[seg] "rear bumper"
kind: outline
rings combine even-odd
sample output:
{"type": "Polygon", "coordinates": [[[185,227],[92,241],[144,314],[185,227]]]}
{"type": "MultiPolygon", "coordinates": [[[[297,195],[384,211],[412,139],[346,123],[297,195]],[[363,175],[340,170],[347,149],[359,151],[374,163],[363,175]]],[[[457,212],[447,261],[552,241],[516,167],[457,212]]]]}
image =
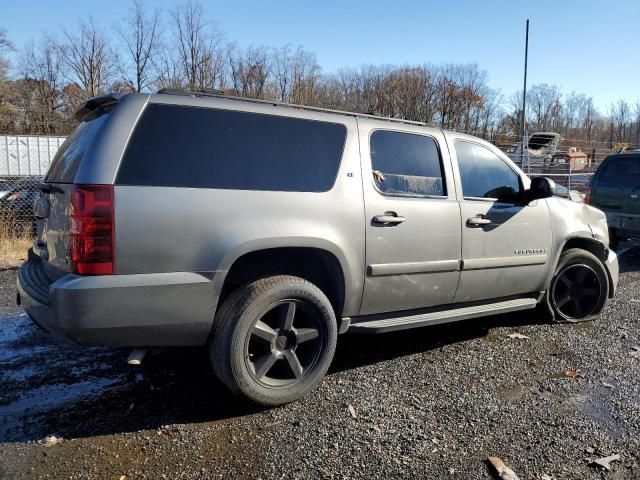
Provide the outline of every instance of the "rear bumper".
{"type": "Polygon", "coordinates": [[[165,346],[202,345],[206,343],[212,324],[217,296],[210,276],[191,272],[180,272],[126,275],[84,276],[68,274],[51,283],[47,280],[41,260],[32,254],[29,260],[19,268],[17,286],[21,301],[30,318],[48,332],[84,345],[134,346],[165,346]]]}
{"type": "Polygon", "coordinates": [[[619,269],[618,258],[615,252],[609,249],[607,258],[605,262],[605,266],[608,274],[610,283],[610,287],[609,296],[614,297],[617,287],[619,275],[619,269]]]}

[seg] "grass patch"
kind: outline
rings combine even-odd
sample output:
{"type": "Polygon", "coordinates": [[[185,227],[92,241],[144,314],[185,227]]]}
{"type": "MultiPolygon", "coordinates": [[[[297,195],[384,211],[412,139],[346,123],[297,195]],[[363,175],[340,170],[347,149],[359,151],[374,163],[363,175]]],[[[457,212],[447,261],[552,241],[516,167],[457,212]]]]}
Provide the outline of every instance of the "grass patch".
{"type": "Polygon", "coordinates": [[[33,241],[28,232],[24,234],[12,234],[0,225],[0,268],[13,267],[19,265],[27,256],[27,251],[32,245],[33,241]]]}

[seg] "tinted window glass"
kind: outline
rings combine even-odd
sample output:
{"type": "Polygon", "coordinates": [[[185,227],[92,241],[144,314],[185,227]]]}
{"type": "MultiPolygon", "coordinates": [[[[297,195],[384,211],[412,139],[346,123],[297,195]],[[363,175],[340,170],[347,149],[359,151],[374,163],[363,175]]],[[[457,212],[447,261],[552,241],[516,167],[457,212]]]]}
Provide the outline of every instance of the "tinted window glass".
{"type": "Polygon", "coordinates": [[[82,122],[65,141],[57,152],[53,160],[44,181],[56,183],[73,183],[74,179],[83,157],[88,150],[96,135],[108,117],[107,112],[90,120],[82,122]]]}
{"type": "Polygon", "coordinates": [[[493,198],[507,200],[515,200],[519,197],[520,189],[520,183],[519,176],[498,156],[485,147],[470,142],[456,141],[455,147],[462,183],[463,197],[493,198]]]}
{"type": "Polygon", "coordinates": [[[162,105],[155,104],[147,107],[134,131],[124,156],[117,183],[127,185],[138,185],[257,190],[322,192],[331,189],[335,181],[346,137],[345,125],[301,119],[216,109],[162,105]]]}
{"type": "Polygon", "coordinates": [[[603,167],[603,172],[599,179],[600,183],[604,184],[637,188],[640,184],[640,157],[630,157],[626,158],[610,158],[603,167]]]}
{"type": "Polygon", "coordinates": [[[370,140],[370,145],[374,182],[381,192],[389,194],[412,195],[434,195],[439,196],[446,195],[440,156],[437,144],[433,138],[426,136],[391,131],[377,130],[372,133],[370,140]]]}

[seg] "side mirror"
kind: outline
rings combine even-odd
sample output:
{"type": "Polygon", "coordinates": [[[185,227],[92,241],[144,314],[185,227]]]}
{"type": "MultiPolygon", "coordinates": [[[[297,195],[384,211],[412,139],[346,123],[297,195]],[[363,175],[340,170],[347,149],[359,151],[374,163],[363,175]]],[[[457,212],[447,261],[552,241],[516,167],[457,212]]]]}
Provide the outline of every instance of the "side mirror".
{"type": "Polygon", "coordinates": [[[555,182],[545,177],[536,177],[531,180],[531,184],[530,188],[527,192],[527,197],[528,201],[547,198],[552,197],[555,193],[555,182]]]}

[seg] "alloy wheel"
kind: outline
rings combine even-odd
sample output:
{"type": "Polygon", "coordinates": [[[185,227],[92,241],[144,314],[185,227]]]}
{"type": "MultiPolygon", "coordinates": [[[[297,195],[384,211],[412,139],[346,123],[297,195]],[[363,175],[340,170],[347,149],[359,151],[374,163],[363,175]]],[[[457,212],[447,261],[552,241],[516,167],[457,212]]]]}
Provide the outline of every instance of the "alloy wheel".
{"type": "Polygon", "coordinates": [[[600,279],[594,269],[587,265],[583,264],[574,264],[568,266],[559,272],[554,281],[552,292],[552,298],[555,307],[558,312],[567,319],[576,320],[585,318],[593,314],[600,304],[602,293],[602,287],[600,279]]]}
{"type": "Polygon", "coordinates": [[[321,356],[323,345],[322,323],[314,307],[305,302],[299,300],[287,299],[271,305],[259,315],[249,332],[245,345],[245,359],[250,375],[259,383],[271,388],[286,387],[301,380],[313,367],[321,356]]]}

